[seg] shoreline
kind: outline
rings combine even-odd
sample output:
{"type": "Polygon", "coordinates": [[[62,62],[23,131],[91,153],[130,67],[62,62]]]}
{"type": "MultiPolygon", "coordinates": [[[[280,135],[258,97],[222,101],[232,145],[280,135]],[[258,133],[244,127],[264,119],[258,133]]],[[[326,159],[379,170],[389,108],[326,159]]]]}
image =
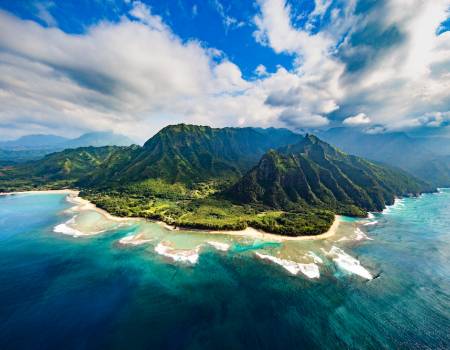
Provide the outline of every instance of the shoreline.
{"type": "Polygon", "coordinates": [[[118,222],[131,221],[137,221],[141,220],[153,222],[171,231],[188,232],[197,232],[205,234],[218,235],[224,235],[248,237],[256,239],[275,241],[279,242],[288,241],[306,241],[327,239],[335,235],[341,221],[341,216],[336,214],[332,224],[326,232],[317,235],[307,236],[285,236],[267,232],[250,227],[239,231],[215,230],[209,230],[182,228],[173,226],[161,221],[138,217],[119,217],[111,214],[105,210],[98,207],[88,200],[79,197],[79,191],[71,189],[64,189],[60,190],[37,190],[0,193],[0,196],[23,194],[66,194],[68,202],[75,205],[70,210],[84,211],[89,210],[95,211],[103,215],[106,219],[118,222]]]}
{"type": "Polygon", "coordinates": [[[325,232],[320,234],[307,236],[306,235],[300,236],[286,236],[278,234],[266,232],[252,227],[247,227],[246,229],[237,231],[219,230],[212,230],[192,229],[175,227],[164,222],[160,221],[154,221],[158,224],[172,231],[183,231],[196,232],[213,235],[224,235],[248,237],[256,239],[281,242],[286,241],[309,241],[326,239],[334,236],[341,222],[342,215],[335,215],[335,219],[329,229],[325,232]]]}

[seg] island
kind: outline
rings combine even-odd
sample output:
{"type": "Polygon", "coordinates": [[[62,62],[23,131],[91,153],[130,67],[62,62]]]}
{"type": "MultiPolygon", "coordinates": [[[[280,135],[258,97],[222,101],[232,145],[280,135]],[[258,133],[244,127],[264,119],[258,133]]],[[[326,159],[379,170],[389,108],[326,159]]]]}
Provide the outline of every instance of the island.
{"type": "Polygon", "coordinates": [[[78,190],[80,196],[113,215],[121,217],[138,217],[161,221],[174,227],[205,230],[240,231],[251,228],[275,234],[293,237],[319,235],[329,230],[337,215],[364,217],[371,211],[381,211],[398,197],[411,196],[435,190],[432,186],[396,168],[347,154],[311,134],[301,135],[285,129],[239,128],[213,128],[206,126],[180,124],[166,126],[143,145],[73,148],[50,154],[39,160],[0,167],[0,192],[73,189],[78,190]]]}

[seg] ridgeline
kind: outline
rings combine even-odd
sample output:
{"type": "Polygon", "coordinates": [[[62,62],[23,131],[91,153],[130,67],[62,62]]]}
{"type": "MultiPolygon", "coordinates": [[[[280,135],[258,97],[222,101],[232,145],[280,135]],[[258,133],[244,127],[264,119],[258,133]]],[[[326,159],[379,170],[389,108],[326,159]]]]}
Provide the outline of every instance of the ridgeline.
{"type": "Polygon", "coordinates": [[[38,161],[0,167],[0,191],[40,189],[80,188],[82,196],[115,215],[141,217],[160,220],[181,227],[216,230],[239,230],[249,226],[270,232],[292,236],[321,234],[329,228],[336,214],[364,216],[370,211],[382,210],[386,205],[392,204],[396,196],[409,196],[433,190],[432,186],[402,171],[344,153],[312,135],[303,136],[285,129],[235,128],[213,128],[202,126],[180,124],[165,127],[142,146],[114,147],[91,147],[68,150],[51,154],[38,161]]]}

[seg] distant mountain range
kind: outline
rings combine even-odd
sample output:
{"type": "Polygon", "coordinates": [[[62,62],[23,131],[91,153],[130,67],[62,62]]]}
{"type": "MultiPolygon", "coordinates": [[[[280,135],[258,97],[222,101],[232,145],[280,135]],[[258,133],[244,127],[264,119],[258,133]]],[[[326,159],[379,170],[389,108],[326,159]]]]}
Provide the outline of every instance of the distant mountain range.
{"type": "Polygon", "coordinates": [[[312,135],[303,136],[284,129],[234,128],[214,128],[182,124],[165,127],[142,146],[83,147],[50,154],[40,160],[0,168],[0,191],[23,189],[77,187],[83,190],[82,195],[115,215],[155,218],[178,226],[213,229],[241,229],[251,226],[287,235],[316,234],[325,231],[333,221],[333,213],[362,216],[368,211],[381,210],[398,196],[413,195],[434,190],[432,186],[400,170],[346,154],[312,135]]]}
{"type": "Polygon", "coordinates": [[[374,134],[368,134],[356,128],[334,128],[318,134],[322,139],[333,144],[344,151],[349,153],[394,166],[402,169],[436,186],[442,187],[446,187],[450,186],[450,138],[440,137],[414,137],[402,132],[374,134]]]}
{"type": "Polygon", "coordinates": [[[134,142],[126,136],[109,132],[93,132],[84,134],[77,138],[71,139],[54,135],[47,135],[41,134],[24,136],[16,140],[0,142],[0,163],[10,163],[17,162],[19,163],[39,159],[50,153],[61,151],[65,149],[69,149],[92,146],[98,147],[105,146],[129,146],[134,142]]]}

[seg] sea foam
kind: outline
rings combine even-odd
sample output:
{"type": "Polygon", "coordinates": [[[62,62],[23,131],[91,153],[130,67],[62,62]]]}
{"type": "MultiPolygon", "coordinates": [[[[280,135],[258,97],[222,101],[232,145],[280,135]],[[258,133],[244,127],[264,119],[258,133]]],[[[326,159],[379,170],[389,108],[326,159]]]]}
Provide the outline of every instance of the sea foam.
{"type": "Polygon", "coordinates": [[[315,264],[316,263],[323,264],[323,260],[317,255],[314,252],[310,251],[305,255],[312,258],[315,264]]]}
{"type": "Polygon", "coordinates": [[[132,245],[136,246],[139,245],[144,244],[151,241],[151,239],[143,239],[141,234],[136,234],[138,235],[132,235],[126,236],[120,239],[119,242],[120,244],[127,245],[132,245]]]}
{"type": "Polygon", "coordinates": [[[382,214],[386,214],[390,213],[393,209],[397,209],[403,207],[404,207],[404,199],[396,198],[395,198],[394,202],[392,205],[386,206],[386,207],[382,212],[382,214]]]}
{"type": "Polygon", "coordinates": [[[70,226],[71,225],[75,224],[75,220],[77,216],[77,214],[70,219],[64,223],[58,225],[54,227],[53,232],[57,233],[61,233],[67,235],[69,235],[76,238],[86,236],[96,235],[100,233],[105,232],[105,230],[103,230],[95,232],[90,232],[88,233],[82,232],[70,226]]]}
{"type": "Polygon", "coordinates": [[[325,254],[332,256],[333,260],[337,265],[341,269],[346,271],[352,273],[369,280],[374,279],[370,272],[361,265],[359,261],[348,254],[341,249],[333,245],[328,253],[325,254]]]}
{"type": "Polygon", "coordinates": [[[374,220],[376,221],[371,221],[363,224],[365,225],[363,226],[370,226],[378,224],[378,221],[374,220]]]}
{"type": "Polygon", "coordinates": [[[176,262],[186,263],[191,264],[196,264],[198,260],[199,256],[200,246],[198,246],[194,249],[188,250],[177,250],[171,247],[168,243],[161,242],[154,248],[155,252],[168,258],[176,262]]]}
{"type": "Polygon", "coordinates": [[[222,251],[228,251],[230,247],[230,244],[220,242],[212,241],[207,241],[207,243],[216,249],[222,251]]]}
{"type": "Polygon", "coordinates": [[[75,216],[70,219],[64,223],[58,225],[54,227],[53,231],[57,233],[60,233],[71,236],[76,237],[84,236],[85,234],[84,233],[73,228],[68,225],[75,224],[75,220],[76,216],[75,216]]]}
{"type": "Polygon", "coordinates": [[[355,239],[356,240],[360,241],[361,240],[373,240],[373,239],[367,236],[360,228],[356,228],[355,233],[356,234],[355,239]]]}
{"type": "Polygon", "coordinates": [[[300,272],[309,278],[319,278],[320,274],[319,269],[317,265],[313,263],[305,264],[299,263],[292,261],[275,257],[270,255],[267,255],[256,252],[255,254],[261,259],[270,261],[281,266],[289,272],[294,275],[296,275],[300,272]]]}

